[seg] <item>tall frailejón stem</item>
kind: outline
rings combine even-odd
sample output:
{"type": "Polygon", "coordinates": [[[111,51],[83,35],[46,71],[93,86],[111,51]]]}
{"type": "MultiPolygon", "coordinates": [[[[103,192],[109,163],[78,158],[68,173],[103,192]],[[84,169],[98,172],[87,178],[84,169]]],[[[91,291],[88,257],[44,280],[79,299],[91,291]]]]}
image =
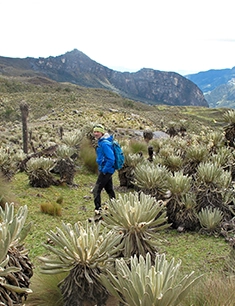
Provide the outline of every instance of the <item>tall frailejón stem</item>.
{"type": "Polygon", "coordinates": [[[29,108],[26,102],[24,101],[22,102],[21,102],[20,106],[22,121],[23,140],[23,149],[24,153],[28,154],[28,132],[27,119],[29,111],[29,108]]]}

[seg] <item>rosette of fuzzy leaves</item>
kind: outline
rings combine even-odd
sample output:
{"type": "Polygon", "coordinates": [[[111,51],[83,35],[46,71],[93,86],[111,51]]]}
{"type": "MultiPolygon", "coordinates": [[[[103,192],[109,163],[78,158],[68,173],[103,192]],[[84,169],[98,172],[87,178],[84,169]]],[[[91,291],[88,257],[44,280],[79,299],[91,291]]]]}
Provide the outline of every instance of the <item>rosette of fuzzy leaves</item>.
{"type": "Polygon", "coordinates": [[[148,252],[146,258],[134,256],[130,260],[130,266],[128,266],[124,259],[116,259],[116,270],[117,276],[112,273],[113,272],[108,271],[108,278],[100,276],[101,280],[105,287],[109,290],[110,294],[118,298],[124,305],[133,306],[176,306],[185,298],[189,291],[201,278],[201,276],[195,277],[193,272],[185,276],[180,277],[179,270],[181,264],[180,260],[175,266],[174,258],[169,262],[165,259],[165,254],[157,255],[153,266],[150,254],[148,252]]]}
{"type": "Polygon", "coordinates": [[[197,170],[197,168],[199,164],[207,159],[209,155],[209,151],[206,146],[199,143],[195,143],[197,144],[190,145],[186,151],[184,158],[184,174],[190,175],[194,175],[197,170]]]}
{"type": "Polygon", "coordinates": [[[225,134],[225,137],[229,145],[229,146],[234,148],[235,130],[235,111],[234,109],[232,110],[228,110],[223,116],[222,120],[226,123],[228,124],[224,127],[225,134]]]}
{"type": "Polygon", "coordinates": [[[128,188],[133,188],[134,186],[133,187],[134,174],[136,166],[144,161],[144,157],[142,155],[138,154],[131,154],[127,152],[126,151],[126,147],[122,148],[124,149],[125,162],[123,167],[118,172],[119,179],[120,183],[120,186],[125,186],[128,188]]]}
{"type": "Polygon", "coordinates": [[[167,211],[168,220],[172,225],[173,228],[176,228],[181,231],[184,230],[195,230],[198,226],[198,219],[196,213],[196,198],[195,194],[191,191],[192,187],[192,177],[183,174],[183,170],[172,174],[168,178],[168,186],[171,196],[169,200],[166,205],[167,211]]]}
{"type": "Polygon", "coordinates": [[[149,194],[157,199],[163,199],[168,189],[167,188],[167,177],[169,176],[169,172],[165,166],[151,164],[153,163],[145,162],[147,163],[142,163],[137,165],[134,171],[134,177],[133,184],[141,191],[147,194],[149,194]]]}
{"type": "Polygon", "coordinates": [[[121,243],[122,234],[116,235],[111,231],[106,230],[102,228],[100,223],[96,224],[89,224],[87,221],[84,227],[81,223],[77,223],[73,226],[69,224],[62,223],[62,229],[58,228],[56,232],[50,231],[48,236],[54,245],[44,245],[44,247],[52,253],[52,256],[39,258],[43,263],[41,270],[42,273],[53,274],[64,272],[69,272],[65,279],[59,284],[64,300],[64,305],[80,305],[82,301],[87,300],[93,303],[104,303],[108,296],[108,293],[98,279],[98,275],[105,273],[106,269],[112,269],[114,261],[123,247],[121,243]]]}
{"type": "Polygon", "coordinates": [[[213,233],[220,232],[220,224],[223,218],[223,214],[218,208],[206,207],[206,208],[201,210],[198,214],[198,218],[201,226],[202,228],[202,232],[213,233]]]}
{"type": "Polygon", "coordinates": [[[217,208],[223,213],[223,217],[225,220],[229,220],[232,218],[232,214],[228,204],[233,201],[232,178],[230,171],[225,171],[221,166],[216,163],[215,164],[209,161],[210,162],[201,163],[198,167],[197,172],[195,178],[195,189],[197,205],[197,214],[204,208],[208,207],[217,208]]]}
{"type": "Polygon", "coordinates": [[[123,256],[127,258],[135,254],[138,256],[140,255],[145,256],[148,251],[153,257],[157,253],[157,248],[160,244],[159,231],[166,229],[171,225],[167,223],[166,210],[162,201],[158,201],[154,198],[141,192],[141,193],[134,192],[134,193],[123,194],[124,196],[119,195],[119,199],[112,199],[110,203],[108,204],[107,209],[102,212],[104,226],[111,229],[117,233],[123,233],[123,239],[124,245],[123,256]]]}
{"type": "Polygon", "coordinates": [[[29,278],[33,275],[32,266],[28,258],[27,253],[22,244],[23,239],[25,238],[31,224],[25,227],[25,223],[27,215],[27,206],[20,207],[16,215],[14,212],[14,203],[9,204],[6,202],[4,211],[0,206],[0,302],[6,305],[20,304],[23,297],[32,292],[29,288],[29,278]]]}
{"type": "Polygon", "coordinates": [[[33,187],[47,188],[48,187],[52,185],[57,185],[59,184],[57,180],[53,177],[51,171],[55,165],[55,160],[48,158],[41,157],[37,158],[34,158],[30,159],[27,163],[26,171],[28,175],[29,179],[29,184],[33,187]]]}

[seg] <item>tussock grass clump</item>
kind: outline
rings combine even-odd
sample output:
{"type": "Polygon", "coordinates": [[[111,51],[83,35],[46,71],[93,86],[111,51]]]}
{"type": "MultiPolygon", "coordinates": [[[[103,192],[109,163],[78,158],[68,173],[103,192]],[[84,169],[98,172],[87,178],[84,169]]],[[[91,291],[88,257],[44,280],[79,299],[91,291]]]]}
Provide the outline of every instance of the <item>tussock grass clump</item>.
{"type": "Polygon", "coordinates": [[[6,180],[0,170],[0,205],[3,209],[5,206],[6,202],[11,203],[11,202],[15,202],[15,197],[10,188],[10,186],[7,180],[6,180]]]}
{"type": "Polygon", "coordinates": [[[49,306],[47,305],[54,306],[63,306],[63,300],[61,292],[58,286],[58,283],[64,279],[66,275],[66,273],[62,273],[54,275],[48,275],[42,274],[37,271],[36,272],[32,280],[31,287],[33,294],[30,295],[26,301],[25,305],[30,306],[49,306]]]}
{"type": "Polygon", "coordinates": [[[80,150],[79,157],[82,162],[87,169],[88,170],[92,172],[90,173],[97,173],[98,167],[97,168],[96,158],[96,154],[95,150],[88,139],[84,139],[82,142],[80,150]]]}
{"type": "Polygon", "coordinates": [[[56,203],[61,204],[62,204],[64,200],[63,197],[64,196],[59,196],[56,201],[56,203]]]}
{"type": "Polygon", "coordinates": [[[45,202],[40,205],[40,208],[41,212],[49,215],[56,216],[61,216],[62,214],[62,207],[58,204],[57,203],[45,202]]]}
{"type": "Polygon", "coordinates": [[[212,274],[202,279],[202,280],[199,284],[190,291],[190,295],[188,295],[186,299],[182,302],[181,306],[187,306],[191,305],[200,306],[200,305],[207,306],[216,306],[214,305],[222,306],[224,305],[229,306],[233,306],[235,299],[235,283],[233,278],[228,277],[223,274],[218,274],[214,275],[212,274]]]}
{"type": "Polygon", "coordinates": [[[132,140],[130,141],[128,146],[129,146],[130,153],[136,154],[137,153],[146,154],[147,152],[147,146],[146,142],[142,141],[132,140]]]}

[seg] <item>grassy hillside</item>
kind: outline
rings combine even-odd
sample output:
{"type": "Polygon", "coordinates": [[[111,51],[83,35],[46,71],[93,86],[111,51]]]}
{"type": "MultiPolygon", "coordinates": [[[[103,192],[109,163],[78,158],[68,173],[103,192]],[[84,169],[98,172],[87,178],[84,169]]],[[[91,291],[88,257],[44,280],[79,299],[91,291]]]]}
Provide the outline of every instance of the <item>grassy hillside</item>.
{"type": "Polygon", "coordinates": [[[117,94],[101,89],[89,89],[69,84],[65,84],[57,83],[45,78],[40,77],[36,78],[27,78],[25,77],[9,79],[1,77],[0,82],[1,103],[0,106],[0,119],[4,127],[4,121],[18,123],[21,119],[20,109],[19,105],[24,100],[29,106],[29,123],[40,125],[42,122],[47,123],[55,124],[71,125],[71,128],[76,128],[78,124],[81,126],[89,121],[92,122],[99,121],[108,127],[113,128],[144,129],[149,128],[155,130],[166,130],[172,122],[177,127],[183,121],[189,132],[198,133],[205,129],[211,128],[216,129],[222,125],[221,118],[226,109],[215,109],[196,107],[185,107],[153,106],[123,98],[117,94]]]}
{"type": "MultiPolygon", "coordinates": [[[[29,105],[28,128],[32,135],[32,140],[38,151],[60,141],[59,131],[62,127],[64,135],[74,132],[83,128],[87,125],[97,122],[104,124],[106,128],[116,132],[123,138],[134,139],[135,135],[134,130],[142,131],[149,129],[153,131],[166,131],[171,126],[179,127],[185,125],[188,135],[201,134],[214,130],[221,130],[224,125],[222,117],[226,110],[195,107],[185,107],[151,106],[126,99],[108,91],[99,89],[88,89],[68,84],[59,84],[43,78],[22,78],[12,80],[0,77],[0,116],[1,120],[0,129],[1,148],[22,149],[22,133],[20,104],[23,100],[29,105]]],[[[26,246],[29,250],[30,258],[38,269],[39,264],[38,255],[47,255],[41,243],[49,243],[46,233],[50,230],[56,230],[56,226],[60,227],[62,221],[73,224],[78,221],[83,221],[93,216],[94,206],[91,191],[96,179],[96,174],[88,171],[78,160],[73,187],[65,185],[57,186],[51,186],[47,188],[36,188],[30,186],[28,177],[25,172],[15,174],[9,183],[8,196],[9,201],[14,201],[17,210],[22,205],[28,205],[28,222],[33,221],[33,226],[26,240],[26,246]],[[52,216],[41,212],[41,205],[48,203],[59,203],[61,207],[61,216],[52,216]]],[[[223,238],[189,232],[179,233],[175,230],[168,230],[159,233],[159,252],[165,252],[169,259],[173,257],[177,260],[182,260],[182,271],[189,273],[194,270],[199,274],[216,275],[224,270],[231,248],[223,238]]],[[[118,173],[114,174],[114,183],[117,194],[122,195],[124,191],[119,188],[118,173]]],[[[108,201],[105,192],[102,196],[103,202],[108,201]]],[[[142,143],[147,149],[147,143],[142,143]]],[[[32,153],[31,146],[28,152],[32,153]]],[[[138,140],[143,141],[141,136],[138,140]]]]}

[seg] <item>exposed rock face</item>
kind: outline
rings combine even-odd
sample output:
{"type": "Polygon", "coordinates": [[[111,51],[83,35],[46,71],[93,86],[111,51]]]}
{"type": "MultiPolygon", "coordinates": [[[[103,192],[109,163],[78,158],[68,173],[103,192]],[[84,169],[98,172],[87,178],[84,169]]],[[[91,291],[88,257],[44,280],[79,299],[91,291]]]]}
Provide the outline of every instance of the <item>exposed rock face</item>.
{"type": "Polygon", "coordinates": [[[124,73],[114,72],[110,80],[110,82],[124,94],[133,99],[137,99],[144,102],[152,104],[184,105],[204,106],[208,106],[207,102],[204,97],[201,91],[195,84],[178,74],[173,72],[164,72],[146,68],[134,73],[124,73]]]}
{"type": "Polygon", "coordinates": [[[210,106],[210,107],[217,108],[215,107],[224,108],[235,108],[235,78],[233,79],[232,79],[226,84],[220,85],[210,92],[206,93],[205,95],[210,106]]]}
{"type": "Polygon", "coordinates": [[[58,82],[70,82],[82,86],[103,88],[111,90],[125,97],[151,104],[184,105],[203,106],[208,108],[208,104],[203,95],[202,91],[192,82],[179,74],[172,72],[164,72],[156,70],[143,68],[139,71],[134,73],[124,72],[124,73],[112,70],[92,60],[87,56],[78,50],[74,50],[58,57],[53,57],[34,59],[36,58],[15,59],[0,57],[0,73],[9,75],[9,71],[14,70],[14,76],[17,70],[22,75],[30,71],[47,77],[58,82]]]}

